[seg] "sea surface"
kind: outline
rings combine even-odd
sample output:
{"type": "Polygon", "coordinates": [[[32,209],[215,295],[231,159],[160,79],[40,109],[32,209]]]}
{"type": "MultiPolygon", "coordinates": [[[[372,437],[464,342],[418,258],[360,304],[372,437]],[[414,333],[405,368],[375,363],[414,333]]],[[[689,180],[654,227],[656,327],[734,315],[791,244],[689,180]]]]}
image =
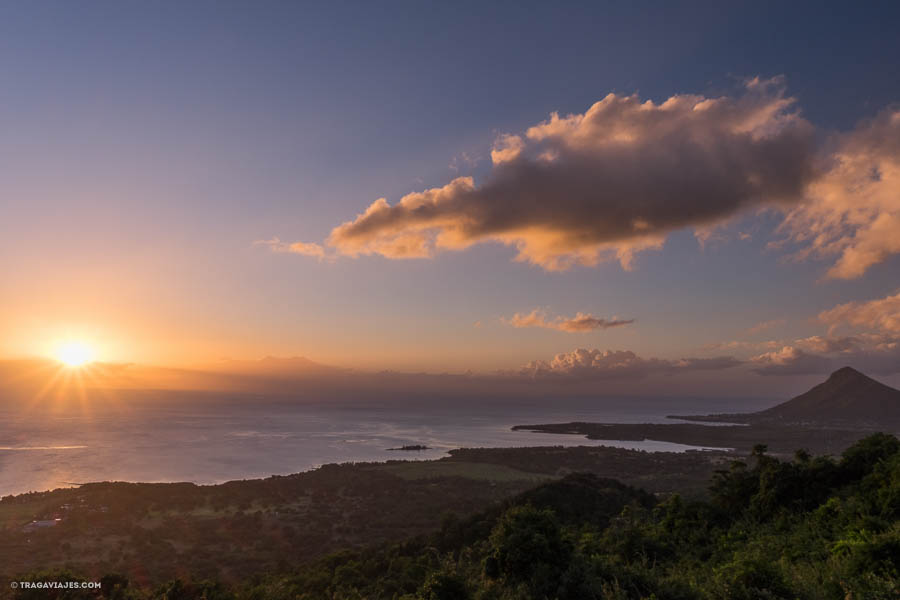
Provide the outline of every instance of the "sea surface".
{"type": "Polygon", "coordinates": [[[650,440],[640,441],[588,440],[582,436],[512,431],[512,425],[580,421],[623,423],[661,423],[667,414],[705,414],[758,410],[774,404],[766,401],[609,399],[533,401],[525,402],[380,403],[376,405],[363,402],[304,403],[254,397],[221,399],[204,395],[168,393],[159,397],[133,397],[101,402],[89,399],[66,406],[34,406],[0,405],[0,495],[40,491],[95,481],[190,482],[205,484],[299,472],[329,463],[441,458],[451,449],[463,447],[510,447],[564,445],[608,445],[652,451],[685,451],[692,446],[650,440]],[[391,451],[387,449],[416,444],[430,446],[426,451],[391,451]]]}

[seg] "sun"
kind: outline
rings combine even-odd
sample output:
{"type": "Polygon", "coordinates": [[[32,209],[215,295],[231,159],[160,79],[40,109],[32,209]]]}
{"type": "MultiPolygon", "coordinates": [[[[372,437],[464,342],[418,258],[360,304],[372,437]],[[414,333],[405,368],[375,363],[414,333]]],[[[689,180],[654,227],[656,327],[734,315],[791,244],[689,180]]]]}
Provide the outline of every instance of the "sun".
{"type": "Polygon", "coordinates": [[[94,352],[88,345],[82,342],[67,342],[60,346],[56,354],[58,359],[67,366],[72,367],[77,367],[82,366],[90,362],[94,359],[94,352]]]}

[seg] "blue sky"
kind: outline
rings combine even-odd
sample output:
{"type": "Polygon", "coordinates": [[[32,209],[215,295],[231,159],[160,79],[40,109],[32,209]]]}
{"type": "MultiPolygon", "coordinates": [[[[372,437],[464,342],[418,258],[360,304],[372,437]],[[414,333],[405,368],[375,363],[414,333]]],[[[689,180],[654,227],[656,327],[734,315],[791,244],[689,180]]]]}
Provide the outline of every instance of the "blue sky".
{"type": "MultiPolygon", "coordinates": [[[[733,354],[746,361],[776,348],[711,348],[714,343],[784,341],[835,334],[817,315],[841,304],[890,298],[900,286],[897,254],[890,253],[851,279],[827,279],[834,255],[789,262],[789,252],[768,247],[783,216],[746,210],[724,225],[722,238],[701,248],[690,226],[667,231],[663,249],[638,253],[629,272],[613,260],[557,272],[514,260],[515,248],[489,241],[424,259],[396,260],[377,254],[322,261],[253,244],[258,239],[323,243],[333,228],[353,219],[381,196],[394,205],[406,194],[443,186],[459,175],[472,175],[478,185],[491,178],[491,149],[500,134],[519,134],[555,113],[581,113],[610,93],[663,103],[670,96],[741,97],[747,78],[784,76],[783,87],[823,148],[900,101],[900,7],[895,3],[567,3],[212,3],[22,2],[0,6],[0,214],[3,221],[0,326],[9,332],[0,349],[2,355],[41,354],[63,337],[89,338],[104,359],[174,364],[200,363],[225,356],[304,355],[324,362],[362,367],[445,371],[511,369],[578,348],[624,350],[662,359],[733,354]],[[512,327],[508,320],[536,309],[551,321],[585,312],[602,319],[636,319],[632,325],[573,333],[545,327],[512,327]],[[746,329],[769,321],[780,323],[757,335],[746,329]]],[[[879,334],[882,345],[896,333],[883,320],[845,317],[847,332],[879,334]]]]}

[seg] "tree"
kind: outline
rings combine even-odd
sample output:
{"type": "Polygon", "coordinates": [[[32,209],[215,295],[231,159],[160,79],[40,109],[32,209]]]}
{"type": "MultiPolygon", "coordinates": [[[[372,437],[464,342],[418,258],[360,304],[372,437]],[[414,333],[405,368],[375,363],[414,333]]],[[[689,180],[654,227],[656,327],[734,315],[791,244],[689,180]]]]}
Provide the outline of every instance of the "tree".
{"type": "Polygon", "coordinates": [[[900,452],[900,441],[894,436],[883,433],[876,433],[861,440],[843,452],[840,465],[846,481],[857,481],[872,471],[878,463],[900,452]]]}
{"type": "Polygon", "coordinates": [[[102,597],[114,600],[118,600],[127,598],[127,589],[129,585],[128,578],[120,574],[115,573],[104,575],[100,580],[102,597]]]}
{"type": "Polygon", "coordinates": [[[422,600],[468,600],[470,596],[463,579],[457,575],[443,572],[437,572],[429,575],[419,592],[419,598],[422,600]]]}
{"type": "Polygon", "coordinates": [[[530,505],[513,507],[504,514],[490,536],[492,552],[486,565],[486,574],[496,576],[514,584],[526,584],[535,596],[552,596],[571,558],[572,546],[564,537],[559,523],[553,511],[547,509],[539,510],[530,505]]]}

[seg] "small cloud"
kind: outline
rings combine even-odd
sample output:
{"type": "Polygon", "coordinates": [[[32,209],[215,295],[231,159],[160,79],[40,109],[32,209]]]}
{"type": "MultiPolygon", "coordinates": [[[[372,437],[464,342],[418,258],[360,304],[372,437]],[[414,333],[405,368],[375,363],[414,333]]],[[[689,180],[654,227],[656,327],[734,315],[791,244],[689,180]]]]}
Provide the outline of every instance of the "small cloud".
{"type": "Polygon", "coordinates": [[[452,158],[449,168],[455,172],[460,172],[464,167],[470,169],[476,167],[479,161],[479,157],[473,154],[464,151],[452,158]]]}
{"type": "Polygon", "coordinates": [[[821,354],[848,353],[860,349],[862,344],[862,339],[852,336],[836,337],[810,336],[809,337],[796,340],[795,343],[801,349],[821,354]]]}
{"type": "Polygon", "coordinates": [[[900,290],[893,295],[882,298],[864,302],[851,302],[839,305],[829,310],[821,312],[818,316],[819,321],[827,324],[834,328],[842,324],[867,327],[884,332],[900,334],[900,290]]]}
{"type": "Polygon", "coordinates": [[[316,258],[321,261],[327,258],[334,258],[327,255],[324,247],[317,243],[297,242],[290,243],[282,242],[277,236],[269,240],[259,240],[252,243],[255,245],[264,245],[269,247],[273,252],[282,253],[293,253],[316,258]]]}
{"type": "Polygon", "coordinates": [[[482,328],[483,324],[482,325],[482,321],[479,320],[474,322],[473,326],[478,329],[482,328]]]}
{"type": "Polygon", "coordinates": [[[721,227],[722,224],[716,224],[704,227],[698,227],[694,229],[694,236],[702,250],[706,249],[707,245],[718,244],[724,243],[728,241],[728,237],[724,232],[721,227]]]}
{"type": "Polygon", "coordinates": [[[546,313],[540,309],[535,309],[529,313],[515,313],[511,319],[503,321],[517,328],[525,328],[532,327],[543,328],[572,333],[580,333],[593,331],[599,329],[606,329],[623,326],[634,323],[635,319],[622,320],[614,318],[609,320],[596,317],[589,313],[578,312],[575,316],[570,318],[559,316],[548,320],[546,313]]]}
{"type": "Polygon", "coordinates": [[[754,335],[770,329],[784,326],[786,323],[786,319],[774,319],[768,321],[760,322],[746,330],[749,335],[754,335]]]}
{"type": "Polygon", "coordinates": [[[756,373],[762,375],[800,375],[826,373],[833,371],[833,362],[828,358],[808,353],[798,348],[791,346],[784,346],[781,350],[765,353],[751,358],[750,361],[760,366],[752,370],[756,373]]]}
{"type": "Polygon", "coordinates": [[[719,342],[705,345],[700,349],[705,350],[752,350],[773,349],[783,345],[784,341],[774,340],[770,340],[755,342],[740,340],[732,340],[730,341],[719,342]]]}
{"type": "Polygon", "coordinates": [[[677,371],[694,370],[715,370],[731,368],[742,364],[742,361],[732,356],[719,356],[721,357],[699,358],[683,358],[672,362],[673,369],[677,371]]]}

